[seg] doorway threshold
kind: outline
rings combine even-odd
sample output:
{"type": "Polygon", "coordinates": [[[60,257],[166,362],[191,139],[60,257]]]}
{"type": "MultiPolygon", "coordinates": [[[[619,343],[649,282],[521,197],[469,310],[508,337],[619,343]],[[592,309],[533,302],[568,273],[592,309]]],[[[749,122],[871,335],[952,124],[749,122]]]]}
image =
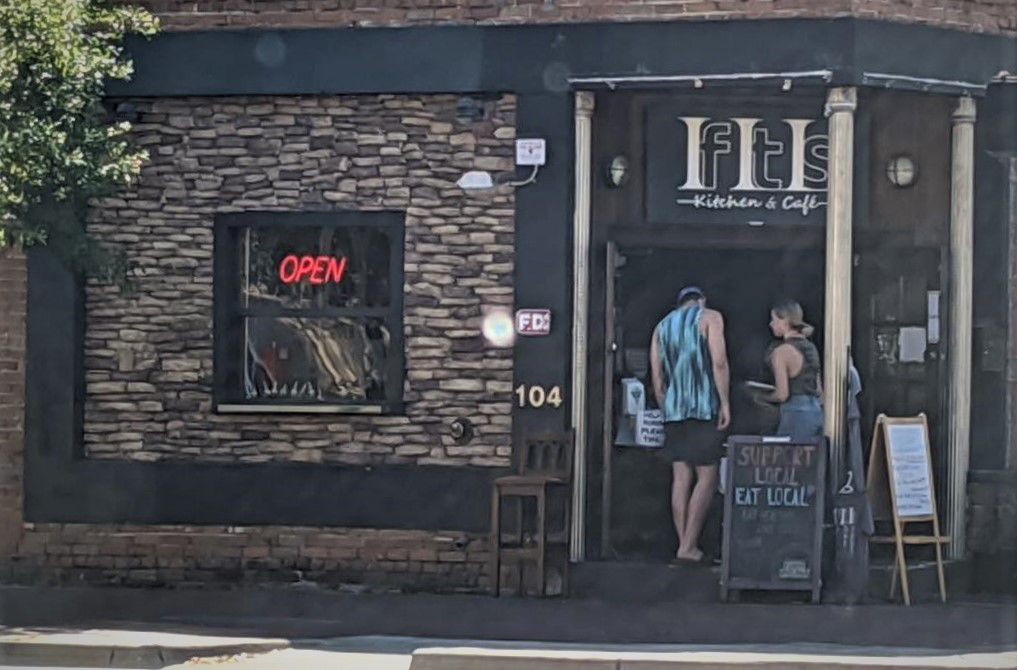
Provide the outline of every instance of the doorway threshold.
{"type": "Polygon", "coordinates": [[[670,602],[705,603],[719,602],[720,565],[688,565],[646,560],[642,561],[589,561],[573,565],[570,572],[570,597],[594,599],[611,602],[657,603],[670,602]]]}

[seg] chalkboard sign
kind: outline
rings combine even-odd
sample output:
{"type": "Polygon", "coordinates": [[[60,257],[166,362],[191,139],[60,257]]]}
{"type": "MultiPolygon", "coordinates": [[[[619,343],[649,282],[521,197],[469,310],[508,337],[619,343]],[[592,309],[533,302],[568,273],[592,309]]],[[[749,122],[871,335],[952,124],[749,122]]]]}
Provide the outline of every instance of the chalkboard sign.
{"type": "Polygon", "coordinates": [[[819,601],[821,578],[822,527],[825,490],[826,452],[824,440],[805,441],[755,436],[734,436],[728,439],[728,465],[726,473],[721,599],[726,600],[732,590],[795,590],[811,591],[813,603],[819,601]]]}

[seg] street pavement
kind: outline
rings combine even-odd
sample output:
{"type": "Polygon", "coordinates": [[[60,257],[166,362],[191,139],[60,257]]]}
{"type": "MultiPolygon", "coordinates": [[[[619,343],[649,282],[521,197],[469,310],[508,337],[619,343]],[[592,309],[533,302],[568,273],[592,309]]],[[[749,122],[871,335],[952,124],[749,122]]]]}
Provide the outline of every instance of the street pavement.
{"type": "MultiPolygon", "coordinates": [[[[946,604],[837,606],[778,603],[622,603],[588,599],[544,600],[462,595],[356,593],[314,588],[173,589],[0,587],[0,621],[7,637],[21,635],[23,642],[69,644],[88,636],[105,652],[61,660],[62,667],[228,668],[232,670],[268,670],[278,668],[352,668],[359,670],[630,670],[749,668],[759,670],[828,667],[840,670],[894,668],[1017,668],[1017,607],[1011,602],[957,602],[946,604]],[[132,652],[143,663],[128,666],[132,652]]],[[[0,667],[11,661],[0,656],[0,667]]]]}

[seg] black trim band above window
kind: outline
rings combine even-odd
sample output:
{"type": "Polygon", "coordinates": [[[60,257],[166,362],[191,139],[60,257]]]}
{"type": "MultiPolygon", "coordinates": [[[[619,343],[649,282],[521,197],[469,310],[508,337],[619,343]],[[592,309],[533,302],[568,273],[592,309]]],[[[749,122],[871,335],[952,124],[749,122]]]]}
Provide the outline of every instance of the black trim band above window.
{"type": "Polygon", "coordinates": [[[336,211],[332,212],[250,212],[219,215],[215,223],[215,282],[214,401],[218,412],[387,414],[401,412],[404,374],[403,301],[404,214],[396,211],[336,211]]]}

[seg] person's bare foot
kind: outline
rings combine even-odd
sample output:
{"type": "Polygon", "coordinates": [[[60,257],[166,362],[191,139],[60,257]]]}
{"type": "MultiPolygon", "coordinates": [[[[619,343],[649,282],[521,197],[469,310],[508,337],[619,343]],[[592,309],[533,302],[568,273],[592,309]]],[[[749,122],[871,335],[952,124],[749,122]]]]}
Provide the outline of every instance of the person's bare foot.
{"type": "Polygon", "coordinates": [[[685,550],[679,549],[676,553],[676,559],[683,561],[700,562],[705,554],[697,548],[693,548],[689,550],[685,550]]]}

